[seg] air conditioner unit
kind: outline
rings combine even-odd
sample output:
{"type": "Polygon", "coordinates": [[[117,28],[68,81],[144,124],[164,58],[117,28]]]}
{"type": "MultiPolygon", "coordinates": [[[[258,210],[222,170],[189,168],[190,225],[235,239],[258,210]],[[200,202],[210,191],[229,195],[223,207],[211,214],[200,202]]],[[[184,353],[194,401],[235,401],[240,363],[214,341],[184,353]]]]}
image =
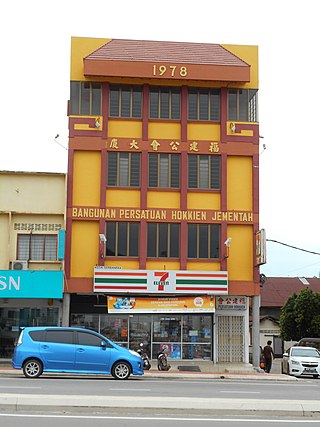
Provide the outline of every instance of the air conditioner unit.
{"type": "Polygon", "coordinates": [[[28,268],[28,261],[26,260],[21,260],[23,261],[17,260],[11,262],[11,270],[27,270],[28,268]]]}

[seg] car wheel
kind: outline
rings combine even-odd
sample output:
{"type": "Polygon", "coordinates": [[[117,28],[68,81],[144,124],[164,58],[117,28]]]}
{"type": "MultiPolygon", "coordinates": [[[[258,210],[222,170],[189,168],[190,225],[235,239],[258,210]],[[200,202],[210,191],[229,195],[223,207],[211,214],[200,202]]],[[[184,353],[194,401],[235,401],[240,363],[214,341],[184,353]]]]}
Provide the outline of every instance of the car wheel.
{"type": "Polygon", "coordinates": [[[35,359],[31,359],[24,363],[23,368],[23,372],[26,378],[35,378],[39,377],[42,373],[43,372],[43,368],[42,364],[39,360],[35,359]]]}
{"type": "Polygon", "coordinates": [[[122,362],[117,362],[113,367],[112,372],[112,376],[116,379],[120,380],[124,380],[128,378],[130,376],[131,370],[129,364],[126,362],[120,361],[122,362]]]}

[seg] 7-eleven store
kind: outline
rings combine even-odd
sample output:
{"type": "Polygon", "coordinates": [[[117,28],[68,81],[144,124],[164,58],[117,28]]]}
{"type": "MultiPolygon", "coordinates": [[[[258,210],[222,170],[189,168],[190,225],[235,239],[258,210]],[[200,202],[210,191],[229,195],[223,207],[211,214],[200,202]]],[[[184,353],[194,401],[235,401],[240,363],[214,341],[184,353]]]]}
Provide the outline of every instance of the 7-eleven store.
{"type": "Polygon", "coordinates": [[[144,344],[150,356],[155,359],[160,349],[165,345],[169,348],[169,359],[186,360],[217,360],[218,356],[225,361],[235,361],[235,354],[239,355],[238,363],[243,361],[243,345],[245,334],[245,326],[248,321],[247,298],[239,296],[228,297],[228,272],[179,271],[123,270],[114,268],[94,267],[94,291],[96,295],[90,306],[87,296],[72,296],[71,313],[72,325],[86,326],[99,331],[117,343],[136,350],[140,343],[144,344]],[[238,335],[236,340],[230,336],[230,325],[238,335]],[[219,348],[219,354],[215,354],[214,348],[219,348]],[[232,354],[233,360],[225,359],[232,354]],[[84,308],[91,313],[83,313],[84,308]],[[108,314],[105,313],[106,306],[108,314]]]}
{"type": "Polygon", "coordinates": [[[257,46],[224,45],[83,38],[72,38],[69,113],[69,143],[65,277],[63,324],[77,325],[95,329],[121,345],[136,349],[142,341],[153,359],[164,344],[169,347],[171,359],[186,360],[202,359],[217,362],[249,362],[249,307],[253,301],[258,301],[260,292],[259,267],[256,256],[256,236],[259,229],[259,126],[257,122],[258,56],[257,46]]]}

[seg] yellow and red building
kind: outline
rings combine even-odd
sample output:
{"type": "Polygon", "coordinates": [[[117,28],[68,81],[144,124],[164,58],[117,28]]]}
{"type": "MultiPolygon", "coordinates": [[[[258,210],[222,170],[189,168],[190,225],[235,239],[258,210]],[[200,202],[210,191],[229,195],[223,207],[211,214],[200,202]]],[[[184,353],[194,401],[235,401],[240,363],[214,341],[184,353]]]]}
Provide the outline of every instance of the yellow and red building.
{"type": "Polygon", "coordinates": [[[65,276],[65,307],[70,307],[70,324],[95,328],[119,343],[134,348],[143,340],[152,358],[164,344],[169,346],[171,359],[207,359],[216,362],[248,362],[250,298],[259,296],[259,262],[256,251],[256,234],[259,230],[259,128],[257,114],[258,74],[258,48],[254,46],[85,38],[72,38],[69,113],[69,146],[65,276]]]}

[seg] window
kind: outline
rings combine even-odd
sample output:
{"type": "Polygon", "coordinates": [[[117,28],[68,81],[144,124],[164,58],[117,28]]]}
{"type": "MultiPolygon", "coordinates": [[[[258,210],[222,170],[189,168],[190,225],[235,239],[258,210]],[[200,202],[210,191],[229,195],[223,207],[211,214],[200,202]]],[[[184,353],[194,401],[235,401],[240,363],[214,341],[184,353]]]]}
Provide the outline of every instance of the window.
{"type": "MultiPolygon", "coordinates": [[[[85,332],[78,332],[80,331],[77,332],[78,338],[78,343],[79,345],[92,346],[101,347],[101,343],[103,340],[99,337],[91,333],[85,332]]],[[[109,342],[108,344],[105,340],[106,347],[110,347],[109,342]]]]}
{"type": "Polygon", "coordinates": [[[26,234],[19,234],[18,237],[17,247],[18,245],[17,254],[17,259],[22,260],[34,260],[57,261],[57,235],[26,234]]]}
{"type": "Polygon", "coordinates": [[[149,154],[149,187],[172,188],[180,188],[180,154],[153,154],[149,154]]]}
{"type": "Polygon", "coordinates": [[[180,255],[180,224],[156,223],[148,223],[147,228],[147,257],[151,257],[158,258],[163,257],[174,258],[178,258],[180,255]]]}
{"type": "Polygon", "coordinates": [[[48,342],[55,343],[72,344],[74,343],[73,336],[73,330],[47,330],[46,333],[46,337],[45,341],[48,342]]]}
{"type": "Polygon", "coordinates": [[[101,83],[72,81],[70,83],[70,115],[101,115],[101,83]]]}
{"type": "Polygon", "coordinates": [[[213,189],[217,190],[220,189],[220,156],[210,155],[188,155],[188,185],[190,189],[194,188],[199,189],[213,189]]]}
{"type": "Polygon", "coordinates": [[[110,95],[109,116],[112,117],[135,118],[141,118],[142,114],[142,87],[140,86],[113,85],[110,85],[110,95]]]}
{"type": "Polygon", "coordinates": [[[108,152],[108,156],[107,173],[108,177],[107,180],[108,186],[133,187],[140,187],[140,153],[112,152],[108,152]]]}
{"type": "Polygon", "coordinates": [[[170,87],[150,87],[149,99],[150,103],[149,110],[150,118],[171,119],[180,119],[181,102],[180,99],[180,88],[170,87]]]}
{"type": "Polygon", "coordinates": [[[220,258],[220,224],[188,224],[188,258],[216,259],[220,258]]]}
{"type": "Polygon", "coordinates": [[[231,121],[258,122],[258,108],[257,101],[258,91],[255,89],[228,89],[228,120],[231,121]]]}
{"type": "Polygon", "coordinates": [[[188,120],[211,121],[220,121],[220,89],[191,88],[190,88],[189,87],[188,96],[188,120]]]}
{"type": "Polygon", "coordinates": [[[106,222],[106,256],[117,256],[137,257],[139,252],[139,223],[131,222],[106,222]]]}

